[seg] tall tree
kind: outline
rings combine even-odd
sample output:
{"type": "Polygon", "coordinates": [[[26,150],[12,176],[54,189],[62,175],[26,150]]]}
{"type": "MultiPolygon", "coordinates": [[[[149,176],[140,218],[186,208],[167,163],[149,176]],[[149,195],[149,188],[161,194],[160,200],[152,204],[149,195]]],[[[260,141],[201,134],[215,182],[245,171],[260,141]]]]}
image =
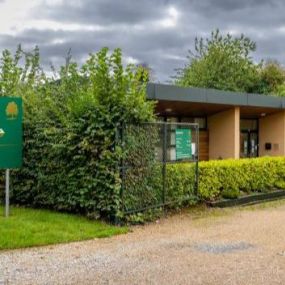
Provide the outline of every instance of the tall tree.
{"type": "Polygon", "coordinates": [[[195,38],[195,51],[190,50],[188,57],[189,61],[184,68],[178,70],[177,74],[175,77],[176,84],[183,86],[189,86],[211,88],[223,90],[247,92],[255,92],[259,79],[259,71],[260,65],[255,64],[251,56],[252,52],[256,51],[256,44],[251,40],[242,34],[238,37],[234,37],[230,34],[222,35],[218,29],[211,33],[211,38],[195,38]]]}

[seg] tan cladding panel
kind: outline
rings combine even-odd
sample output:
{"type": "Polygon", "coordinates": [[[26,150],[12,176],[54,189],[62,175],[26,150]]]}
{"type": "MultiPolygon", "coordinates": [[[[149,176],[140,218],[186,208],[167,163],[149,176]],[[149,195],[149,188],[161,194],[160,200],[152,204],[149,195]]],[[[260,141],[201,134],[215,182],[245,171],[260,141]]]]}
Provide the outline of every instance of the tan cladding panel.
{"type": "Polygon", "coordinates": [[[284,144],[285,136],[285,111],[282,111],[275,114],[269,115],[259,120],[259,156],[267,156],[265,155],[274,156],[284,156],[285,154],[284,144]],[[266,150],[265,143],[271,144],[271,149],[266,150]]]}
{"type": "Polygon", "coordinates": [[[235,158],[239,158],[240,140],[240,111],[239,107],[235,107],[226,111],[218,113],[208,117],[209,143],[209,159],[218,159],[235,158]]]}

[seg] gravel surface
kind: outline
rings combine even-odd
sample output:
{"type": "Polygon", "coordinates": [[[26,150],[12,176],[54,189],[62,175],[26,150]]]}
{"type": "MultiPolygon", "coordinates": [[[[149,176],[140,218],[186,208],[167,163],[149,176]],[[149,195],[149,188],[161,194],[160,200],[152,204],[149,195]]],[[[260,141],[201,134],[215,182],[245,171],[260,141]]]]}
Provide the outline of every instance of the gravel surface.
{"type": "Polygon", "coordinates": [[[141,227],[134,227],[131,233],[106,239],[98,239],[82,242],[12,251],[1,251],[0,256],[0,284],[166,284],[285,284],[285,205],[280,207],[255,210],[233,210],[233,214],[216,217],[210,217],[195,219],[189,214],[176,215],[152,224],[141,227]]]}

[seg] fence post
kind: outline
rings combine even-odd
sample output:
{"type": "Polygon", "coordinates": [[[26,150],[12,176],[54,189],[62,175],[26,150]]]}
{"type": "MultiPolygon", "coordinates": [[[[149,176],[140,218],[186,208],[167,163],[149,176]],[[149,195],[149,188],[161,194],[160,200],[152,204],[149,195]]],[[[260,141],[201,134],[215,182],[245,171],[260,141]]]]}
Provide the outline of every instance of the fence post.
{"type": "MultiPolygon", "coordinates": [[[[122,156],[119,161],[119,173],[121,181],[119,196],[120,196],[120,201],[119,208],[118,210],[122,212],[124,217],[124,209],[123,194],[124,174],[125,176],[124,169],[124,159],[122,156]]],[[[119,145],[122,149],[123,147],[123,132],[124,124],[122,123],[117,127],[116,131],[115,146],[114,150],[119,145]]],[[[117,214],[116,213],[113,220],[116,225],[120,225],[121,223],[121,218],[118,218],[117,214]]]]}
{"type": "Polygon", "coordinates": [[[198,190],[199,186],[199,126],[200,125],[196,126],[196,142],[197,148],[196,165],[196,181],[195,194],[197,197],[198,199],[198,194],[199,194],[198,190]]]}
{"type": "Polygon", "coordinates": [[[162,175],[163,180],[162,199],[163,205],[165,204],[166,188],[166,170],[167,152],[167,124],[165,123],[163,123],[163,158],[162,175]]]}
{"type": "MultiPolygon", "coordinates": [[[[124,193],[124,186],[125,172],[125,168],[124,157],[122,157],[121,160],[121,174],[120,172],[121,180],[121,186],[120,193],[121,203],[121,207],[122,213],[124,210],[124,197],[123,199],[124,193]]],[[[120,127],[120,143],[122,148],[124,148],[124,129],[125,125],[123,124],[121,124],[120,127]]]]}

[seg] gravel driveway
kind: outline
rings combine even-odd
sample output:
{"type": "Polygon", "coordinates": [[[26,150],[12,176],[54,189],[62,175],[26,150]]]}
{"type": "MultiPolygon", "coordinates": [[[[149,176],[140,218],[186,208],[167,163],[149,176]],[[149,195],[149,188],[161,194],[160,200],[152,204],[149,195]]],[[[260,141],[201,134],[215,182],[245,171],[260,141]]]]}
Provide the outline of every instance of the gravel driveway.
{"type": "Polygon", "coordinates": [[[200,218],[193,218],[193,214],[185,213],[176,215],[152,224],[141,227],[134,227],[130,233],[106,239],[98,239],[89,241],[21,250],[5,251],[0,253],[0,284],[167,284],[285,284],[285,203],[274,207],[241,210],[236,209],[226,210],[226,215],[211,215],[200,218]]]}

